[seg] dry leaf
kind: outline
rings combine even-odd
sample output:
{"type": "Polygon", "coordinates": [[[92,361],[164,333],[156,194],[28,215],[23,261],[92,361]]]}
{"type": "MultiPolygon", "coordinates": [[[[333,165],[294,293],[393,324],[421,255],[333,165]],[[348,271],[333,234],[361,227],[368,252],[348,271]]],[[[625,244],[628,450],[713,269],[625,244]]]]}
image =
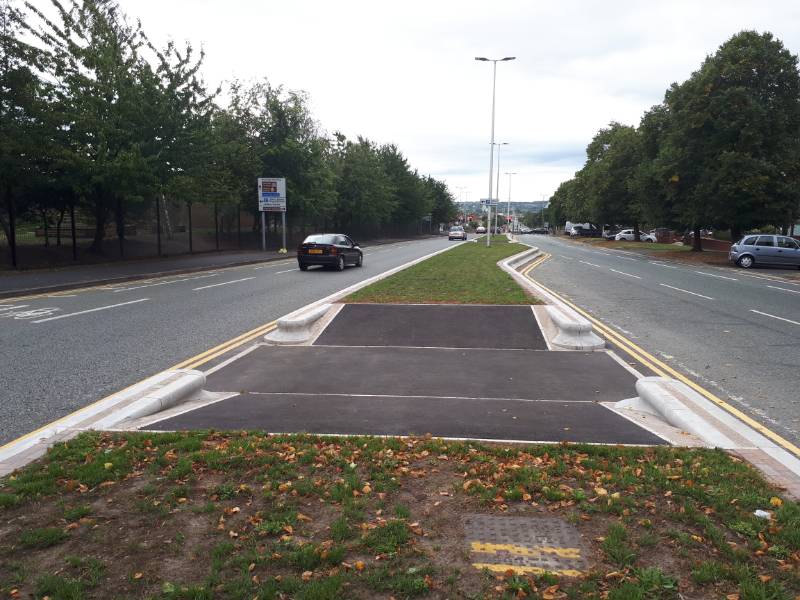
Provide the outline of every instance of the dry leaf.
{"type": "Polygon", "coordinates": [[[142,578],[143,577],[143,573],[141,572],[137,572],[133,575],[133,579],[136,580],[138,580],[142,578]]]}

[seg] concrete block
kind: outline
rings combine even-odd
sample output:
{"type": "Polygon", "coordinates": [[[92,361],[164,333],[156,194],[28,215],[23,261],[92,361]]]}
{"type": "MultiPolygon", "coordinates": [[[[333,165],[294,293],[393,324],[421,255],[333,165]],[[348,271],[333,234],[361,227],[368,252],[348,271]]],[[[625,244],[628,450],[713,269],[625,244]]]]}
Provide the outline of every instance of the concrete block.
{"type": "MultiPolygon", "coordinates": [[[[713,447],[732,449],[739,447],[736,443],[726,436],[689,406],[682,401],[680,397],[689,398],[699,394],[681,382],[673,379],[658,377],[643,377],[636,382],[636,388],[640,401],[649,411],[660,417],[672,426],[695,435],[713,447]]],[[[700,404],[704,403],[704,399],[700,397],[694,400],[700,404]]]]}
{"type": "Polygon", "coordinates": [[[561,348],[576,350],[596,350],[605,348],[605,342],[593,332],[593,327],[590,321],[568,308],[560,306],[547,306],[547,312],[552,322],[556,326],[558,333],[551,343],[561,348]]]}
{"type": "Polygon", "coordinates": [[[316,321],[322,318],[331,309],[331,304],[326,303],[315,307],[298,315],[290,315],[282,318],[277,321],[277,328],[264,337],[265,341],[272,344],[283,345],[301,344],[309,340],[312,335],[312,328],[316,321]]]}

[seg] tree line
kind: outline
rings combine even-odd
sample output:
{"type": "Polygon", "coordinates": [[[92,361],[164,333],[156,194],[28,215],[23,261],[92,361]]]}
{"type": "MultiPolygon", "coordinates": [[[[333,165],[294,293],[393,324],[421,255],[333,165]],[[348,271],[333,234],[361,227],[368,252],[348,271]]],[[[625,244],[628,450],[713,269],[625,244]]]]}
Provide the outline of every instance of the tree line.
{"type": "Polygon", "coordinates": [[[200,76],[205,53],[171,42],[161,49],[151,42],[139,22],[130,20],[113,0],[52,0],[46,13],[28,1],[0,0],[0,224],[14,256],[15,226],[21,222],[50,218],[58,222],[76,211],[94,224],[93,250],[100,251],[107,225],[114,225],[122,244],[126,220],[161,202],[203,203],[218,206],[234,205],[256,212],[256,179],[261,176],[287,177],[288,217],[291,222],[340,229],[377,230],[381,225],[413,223],[429,216],[434,223],[449,221],[456,213],[455,203],[445,184],[412,168],[396,145],[381,145],[362,137],[352,140],[339,133],[328,135],[311,115],[307,94],[270,84],[267,79],[248,83],[233,80],[223,88],[210,88],[200,76]]]}
{"type": "Polygon", "coordinates": [[[674,83],[667,89],[663,101],[643,114],[638,127],[613,122],[598,132],[587,147],[585,163],[573,178],[561,184],[551,199],[549,215],[554,222],[567,220],[632,225],[637,233],[643,224],[693,231],[694,250],[701,250],[700,228],[728,229],[735,242],[745,231],[766,226],[785,230],[797,221],[800,210],[800,76],[797,57],[769,32],[742,31],[725,42],[683,83],[674,83]]]}

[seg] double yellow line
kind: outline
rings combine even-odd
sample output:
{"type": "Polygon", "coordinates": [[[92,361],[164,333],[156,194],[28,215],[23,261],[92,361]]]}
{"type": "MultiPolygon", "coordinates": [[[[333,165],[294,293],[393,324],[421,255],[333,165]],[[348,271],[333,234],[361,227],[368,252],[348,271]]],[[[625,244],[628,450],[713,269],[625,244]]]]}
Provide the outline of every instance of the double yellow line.
{"type": "Polygon", "coordinates": [[[194,369],[226,353],[243,345],[248,342],[273,330],[277,327],[277,321],[273,321],[266,324],[262,325],[197,355],[190,358],[171,367],[166,370],[183,369],[194,369]]]}
{"type": "Polygon", "coordinates": [[[682,382],[724,410],[774,442],[800,458],[800,448],[773,431],[688,378],[632,342],[557,293],[533,279],[529,272],[547,260],[551,255],[545,254],[543,258],[539,258],[522,273],[549,293],[589,320],[604,337],[627,354],[650,369],[659,376],[673,378],[682,382]]]}

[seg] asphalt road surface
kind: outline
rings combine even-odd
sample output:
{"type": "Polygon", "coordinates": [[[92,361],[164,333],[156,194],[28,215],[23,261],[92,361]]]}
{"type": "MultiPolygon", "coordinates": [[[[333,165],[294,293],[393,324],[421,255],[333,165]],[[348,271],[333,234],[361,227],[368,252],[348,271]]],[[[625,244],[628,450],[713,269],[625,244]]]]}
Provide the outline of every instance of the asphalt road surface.
{"type": "Polygon", "coordinates": [[[534,279],[566,297],[643,348],[725,400],[730,402],[795,444],[800,444],[800,283],[779,280],[780,269],[745,270],[667,262],[630,252],[602,249],[549,236],[527,235],[521,239],[551,254],[552,258],[530,273],[534,279]]]}
{"type": "Polygon", "coordinates": [[[24,300],[0,299],[0,443],[4,443],[175,364],[314,301],[391,268],[453,244],[445,237],[364,248],[364,268],[349,267],[343,272],[312,269],[301,273],[294,259],[97,287],[86,291],[62,292],[24,300]]]}

